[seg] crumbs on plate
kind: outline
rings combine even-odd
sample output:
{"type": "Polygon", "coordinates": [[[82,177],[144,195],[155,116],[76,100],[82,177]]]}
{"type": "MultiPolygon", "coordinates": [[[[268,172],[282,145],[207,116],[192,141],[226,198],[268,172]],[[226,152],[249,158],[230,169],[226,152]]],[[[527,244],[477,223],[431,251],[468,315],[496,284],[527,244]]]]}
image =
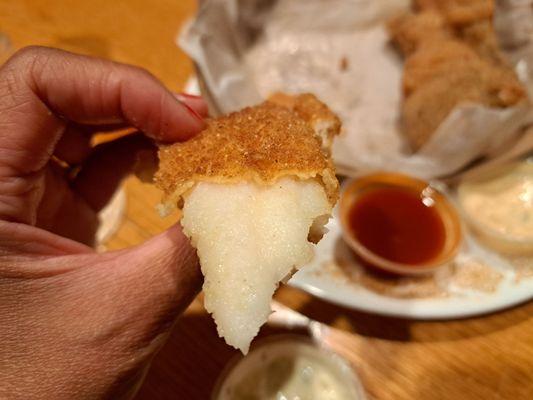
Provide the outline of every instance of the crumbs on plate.
{"type": "Polygon", "coordinates": [[[524,279],[528,279],[533,278],[533,257],[529,256],[530,257],[525,256],[521,257],[514,257],[509,259],[510,263],[512,264],[515,269],[516,274],[515,278],[515,282],[518,283],[524,279]]]}
{"type": "MultiPolygon", "coordinates": [[[[363,266],[357,261],[349,248],[343,243],[339,243],[336,249],[335,259],[323,263],[320,269],[313,273],[317,276],[327,275],[346,284],[354,283],[378,294],[401,299],[439,298],[459,295],[463,292],[473,291],[488,294],[496,292],[504,277],[503,273],[476,258],[471,257],[461,258],[430,275],[416,277],[399,276],[383,273],[363,266]]],[[[514,260],[516,277],[533,277],[533,258],[522,258],[514,260]]]]}
{"type": "Polygon", "coordinates": [[[493,293],[497,290],[499,285],[503,278],[503,274],[479,260],[474,259],[470,259],[462,262],[456,262],[455,271],[451,278],[450,283],[457,287],[464,289],[473,290],[485,293],[493,293]]]}

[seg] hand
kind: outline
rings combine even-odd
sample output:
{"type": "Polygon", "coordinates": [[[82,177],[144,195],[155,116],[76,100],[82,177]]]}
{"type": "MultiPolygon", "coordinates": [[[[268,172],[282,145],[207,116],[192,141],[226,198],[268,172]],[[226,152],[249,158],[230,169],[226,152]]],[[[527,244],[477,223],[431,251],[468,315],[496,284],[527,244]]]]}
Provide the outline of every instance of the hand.
{"type": "Polygon", "coordinates": [[[75,399],[126,398],[133,393],[149,361],[164,340],[174,320],[188,305],[199,289],[201,278],[195,253],[177,225],[140,246],[127,250],[98,254],[85,244],[91,244],[97,224],[96,214],[107,202],[124,176],[132,170],[138,150],[153,148],[153,141],[182,141],[199,132],[205,126],[202,118],[207,112],[205,104],[200,98],[174,96],[146,71],[134,67],[45,48],[28,48],[19,52],[0,69],[0,399],[75,399]],[[123,126],[131,126],[146,134],[135,134],[91,148],[90,143],[92,133],[123,126]],[[76,166],[77,175],[64,166],[76,166]]]}

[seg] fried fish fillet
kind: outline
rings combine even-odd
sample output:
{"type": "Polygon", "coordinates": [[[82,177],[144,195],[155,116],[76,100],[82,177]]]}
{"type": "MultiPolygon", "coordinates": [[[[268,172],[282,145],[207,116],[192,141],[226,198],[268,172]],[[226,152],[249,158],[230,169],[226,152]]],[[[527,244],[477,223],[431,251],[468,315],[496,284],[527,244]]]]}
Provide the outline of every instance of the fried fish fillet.
{"type": "Polygon", "coordinates": [[[340,120],[311,94],[292,97],[277,95],[273,99],[260,105],[208,121],[206,129],[188,142],[162,146],[159,151],[160,165],[155,177],[156,184],[164,193],[161,211],[165,214],[178,207],[182,210],[182,227],[197,250],[204,278],[205,307],[213,315],[219,335],[225,338],[226,342],[246,353],[252,340],[271,312],[270,301],[279,283],[312,258],[314,242],[318,241],[324,233],[323,228],[338,197],[338,183],[330,156],[329,146],[334,135],[340,132],[340,120]]]}
{"type": "Polygon", "coordinates": [[[499,48],[497,37],[494,28],[492,19],[494,15],[494,0],[417,0],[416,4],[421,12],[419,15],[429,12],[439,13],[449,27],[455,31],[457,36],[463,40],[477,52],[480,57],[501,64],[505,64],[505,60],[499,48]]]}
{"type": "Polygon", "coordinates": [[[431,10],[440,12],[445,17],[449,24],[456,26],[462,26],[474,23],[483,20],[491,19],[494,12],[494,0],[415,0],[415,5],[418,10],[423,11],[431,10]]]}
{"type": "Polygon", "coordinates": [[[477,53],[461,42],[450,40],[440,42],[434,46],[422,47],[407,60],[404,68],[403,85],[405,97],[402,111],[405,131],[414,149],[418,149],[430,138],[433,133],[455,107],[465,103],[474,103],[492,107],[506,108],[517,104],[526,98],[525,90],[512,70],[489,62],[479,57],[477,53]]]}
{"type": "Polygon", "coordinates": [[[388,30],[393,41],[398,47],[404,55],[408,55],[416,51],[424,43],[449,38],[452,36],[452,32],[443,16],[437,12],[431,10],[416,14],[410,13],[402,14],[390,20],[388,24],[388,30]]]}
{"type": "Polygon", "coordinates": [[[441,76],[450,76],[450,74],[462,74],[463,69],[468,65],[479,63],[480,59],[472,49],[460,41],[453,39],[436,39],[429,44],[422,46],[407,58],[404,65],[403,84],[404,95],[408,96],[425,85],[430,81],[441,76]]]}
{"type": "Polygon", "coordinates": [[[433,79],[440,77],[446,77],[450,79],[454,76],[464,74],[469,76],[477,71],[479,75],[491,77],[494,84],[486,96],[495,96],[499,100],[490,102],[493,106],[504,107],[513,105],[525,97],[525,92],[521,84],[513,71],[505,65],[492,62],[479,56],[476,51],[463,42],[455,39],[444,39],[442,40],[434,40],[430,45],[422,46],[414,53],[407,58],[404,67],[403,86],[406,97],[433,79]]]}
{"type": "Polygon", "coordinates": [[[419,85],[415,91],[404,99],[402,111],[405,132],[413,148],[418,149],[429,140],[432,135],[455,107],[467,103],[481,104],[490,107],[506,107],[514,105],[523,100],[525,96],[524,90],[515,77],[502,68],[491,66],[478,59],[458,64],[448,64],[438,72],[428,70],[428,75],[425,81],[419,85]]]}
{"type": "Polygon", "coordinates": [[[462,42],[473,50],[481,57],[491,62],[495,62],[502,65],[506,64],[500,50],[495,32],[491,20],[481,20],[477,22],[459,27],[455,27],[448,22],[443,15],[432,9],[418,13],[408,13],[400,15],[390,20],[388,24],[388,30],[394,43],[404,55],[408,56],[424,45],[435,45],[439,42],[446,39],[455,39],[462,42]]]}
{"type": "Polygon", "coordinates": [[[402,109],[404,129],[413,149],[417,150],[426,142],[454,108],[465,103],[476,103],[491,107],[509,107],[526,100],[526,91],[511,68],[501,55],[491,21],[493,5],[493,1],[478,1],[444,0],[446,1],[418,0],[416,3],[420,12],[415,14],[408,14],[397,17],[389,23],[389,29],[392,39],[406,57],[403,78],[403,90],[404,98],[402,109]]]}
{"type": "Polygon", "coordinates": [[[486,60],[502,66],[508,66],[508,65],[500,49],[496,34],[491,20],[482,20],[458,29],[458,36],[475,51],[482,58],[486,60]]]}

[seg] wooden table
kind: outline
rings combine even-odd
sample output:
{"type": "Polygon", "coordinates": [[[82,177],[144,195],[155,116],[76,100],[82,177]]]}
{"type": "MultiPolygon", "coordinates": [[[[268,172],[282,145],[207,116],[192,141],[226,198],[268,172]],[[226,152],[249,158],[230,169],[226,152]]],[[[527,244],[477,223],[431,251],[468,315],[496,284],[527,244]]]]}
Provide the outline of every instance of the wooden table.
{"type": "MultiPolygon", "coordinates": [[[[335,327],[329,338],[333,348],[352,361],[371,399],[462,399],[533,399],[533,302],[498,314],[460,321],[438,322],[423,322],[374,316],[333,306],[295,289],[282,288],[276,296],[278,301],[312,318],[335,327]]],[[[195,10],[194,0],[122,0],[116,1],[94,0],[2,0],[0,4],[0,31],[10,37],[12,47],[3,52],[2,57],[12,50],[30,44],[48,45],[143,66],[151,71],[173,90],[180,90],[191,72],[191,64],[174,43],[179,27],[195,10]]],[[[142,400],[182,399],[187,400],[208,399],[211,388],[222,367],[235,353],[217,337],[214,325],[204,310],[199,297],[191,306],[177,324],[167,345],[156,358],[137,399],[142,400]]],[[[159,192],[131,177],[124,184],[127,195],[126,217],[120,229],[108,244],[110,250],[138,244],[172,224],[176,219],[161,220],[152,210],[159,198],[159,192]]]]}

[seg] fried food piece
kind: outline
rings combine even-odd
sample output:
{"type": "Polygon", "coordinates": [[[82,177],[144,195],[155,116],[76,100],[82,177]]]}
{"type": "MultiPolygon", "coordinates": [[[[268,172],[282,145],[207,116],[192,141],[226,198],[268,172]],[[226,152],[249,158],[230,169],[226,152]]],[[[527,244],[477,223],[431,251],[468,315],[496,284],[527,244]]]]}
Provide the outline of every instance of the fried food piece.
{"type": "MultiPolygon", "coordinates": [[[[337,134],[340,127],[339,119],[332,113],[313,121],[313,111],[307,116],[303,113],[313,105],[302,106],[299,111],[293,111],[286,107],[272,102],[266,102],[258,106],[240,111],[221,118],[210,120],[206,129],[194,138],[186,142],[161,147],[159,152],[160,166],[155,178],[156,185],[165,193],[162,212],[167,214],[175,208],[183,194],[200,181],[223,183],[249,181],[261,184],[269,184],[284,176],[296,176],[302,179],[314,178],[323,185],[332,203],[337,200],[337,183],[331,159],[323,156],[321,137],[323,133],[314,131],[317,121],[331,124],[333,131],[327,135],[337,134]]],[[[313,95],[313,101],[304,96],[297,100],[299,104],[306,98],[308,103],[320,103],[313,95]]]]}
{"type": "Polygon", "coordinates": [[[270,96],[269,101],[270,102],[283,106],[295,112],[301,118],[309,124],[316,134],[321,140],[323,150],[329,153],[335,136],[340,132],[341,126],[341,122],[337,115],[332,112],[325,104],[317,100],[315,96],[311,94],[302,94],[295,96],[288,95],[284,93],[278,92],[270,96]]]}
{"type": "Polygon", "coordinates": [[[450,25],[455,26],[465,26],[479,21],[491,19],[494,13],[494,0],[415,0],[415,4],[418,10],[423,11],[431,10],[436,11],[443,15],[450,25]]]}
{"type": "Polygon", "coordinates": [[[500,64],[505,64],[504,58],[499,49],[497,38],[491,20],[484,20],[456,28],[452,27],[444,17],[443,15],[434,10],[430,10],[415,14],[409,13],[401,15],[389,21],[388,28],[391,37],[394,43],[405,56],[410,55],[423,45],[454,38],[464,41],[470,47],[481,57],[500,64]]]}
{"type": "Polygon", "coordinates": [[[469,47],[460,41],[452,39],[445,39],[441,40],[435,40],[423,46],[406,60],[404,67],[403,82],[404,95],[408,96],[419,88],[423,86],[433,79],[440,76],[448,76],[451,74],[461,74],[464,65],[467,64],[480,61],[476,53],[469,47]]]}
{"type": "Polygon", "coordinates": [[[389,21],[388,26],[389,33],[394,43],[404,55],[408,55],[414,52],[424,43],[445,39],[452,36],[452,32],[449,28],[444,18],[438,13],[434,11],[428,11],[417,14],[409,13],[397,16],[389,21]]]}
{"type": "Polygon", "coordinates": [[[525,99],[525,91],[514,75],[505,69],[493,66],[478,58],[455,64],[446,64],[431,76],[431,71],[424,77],[425,81],[417,87],[415,91],[404,100],[402,113],[405,131],[413,148],[417,150],[427,142],[432,135],[455,107],[467,103],[481,104],[490,107],[506,107],[514,105],[525,99]]]}
{"type": "Polygon", "coordinates": [[[473,49],[475,50],[480,57],[500,65],[508,65],[501,52],[495,31],[491,20],[483,20],[461,28],[458,32],[459,37],[473,49]]]}
{"type": "Polygon", "coordinates": [[[494,5],[492,0],[415,0],[419,13],[403,15],[390,22],[389,29],[393,40],[406,56],[403,79],[404,102],[402,111],[404,128],[413,148],[417,150],[426,142],[454,108],[464,103],[476,103],[491,107],[507,107],[512,106],[526,99],[526,92],[513,71],[505,61],[499,49],[495,32],[491,21],[494,5]]]}
{"type": "Polygon", "coordinates": [[[515,74],[504,62],[496,63],[480,57],[475,50],[463,42],[451,39],[434,41],[431,45],[423,46],[406,60],[404,68],[403,84],[404,94],[408,96],[434,78],[441,76],[451,77],[455,75],[465,74],[469,75],[471,71],[479,71],[480,75],[492,77],[494,81],[493,94],[500,93],[513,93],[513,95],[502,95],[502,101],[498,106],[505,107],[516,104],[521,99],[525,97],[525,91],[515,74]]]}
{"type": "Polygon", "coordinates": [[[405,99],[403,103],[402,110],[404,130],[413,150],[419,150],[430,138],[439,126],[446,118],[453,109],[461,102],[469,102],[476,103],[481,101],[482,97],[475,83],[468,80],[466,76],[457,75],[450,79],[436,79],[427,84],[415,93],[405,99]],[[464,87],[466,83],[469,87],[464,87]]]}
{"type": "MultiPolygon", "coordinates": [[[[492,21],[494,10],[494,0],[417,0],[416,4],[421,12],[416,15],[422,15],[431,12],[439,14],[449,29],[455,30],[455,35],[459,38],[463,40],[477,52],[481,57],[499,64],[505,64],[504,58],[501,54],[492,21]]],[[[424,34],[421,29],[420,34],[424,34]]]]}
{"type": "Polygon", "coordinates": [[[182,228],[197,250],[204,278],[205,307],[213,315],[219,335],[225,338],[226,342],[246,353],[252,340],[271,312],[270,303],[279,282],[291,276],[292,272],[311,260],[313,253],[313,242],[319,241],[324,232],[323,228],[338,197],[338,187],[328,145],[340,129],[340,120],[311,94],[292,97],[278,95],[272,101],[209,121],[206,129],[190,141],[161,147],[159,153],[160,165],[154,181],[164,192],[162,211],[166,213],[177,207],[182,209],[182,228]]]}

